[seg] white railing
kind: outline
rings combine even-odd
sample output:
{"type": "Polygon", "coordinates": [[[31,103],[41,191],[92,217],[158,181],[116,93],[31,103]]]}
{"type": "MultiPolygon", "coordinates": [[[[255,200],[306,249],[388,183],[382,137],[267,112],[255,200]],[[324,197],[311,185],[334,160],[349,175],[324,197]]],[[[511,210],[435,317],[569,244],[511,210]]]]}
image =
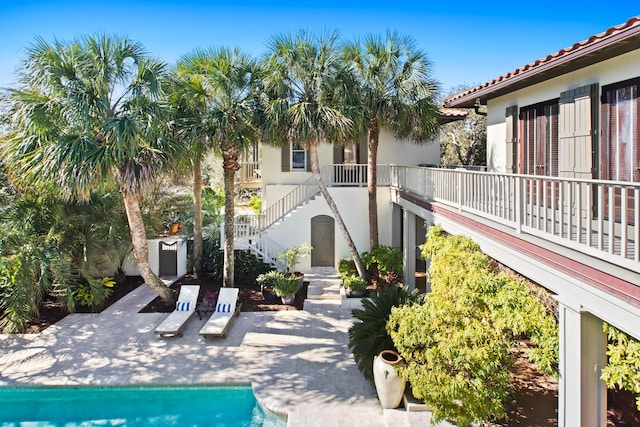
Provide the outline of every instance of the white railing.
{"type": "Polygon", "coordinates": [[[257,182],[261,181],[261,177],[260,162],[239,162],[239,169],[236,173],[236,178],[239,182],[243,183],[252,182],[257,182]]]}
{"type": "Polygon", "coordinates": [[[392,186],[404,191],[413,193],[427,200],[447,205],[461,212],[467,212],[505,225],[520,233],[527,233],[605,260],[640,273],[640,183],[506,174],[498,174],[459,170],[432,168],[392,166],[392,186]]]}
{"type": "MultiPolygon", "coordinates": [[[[263,211],[258,228],[263,230],[281,220],[288,214],[314,197],[320,192],[314,178],[310,177],[276,202],[269,206],[263,211]]],[[[352,186],[365,186],[367,183],[367,165],[360,164],[356,165],[333,164],[325,166],[321,171],[321,176],[327,187],[352,186]]],[[[386,186],[390,185],[391,177],[391,169],[390,165],[378,165],[377,170],[377,176],[378,186],[386,186]]]]}
{"type": "MultiPolygon", "coordinates": [[[[264,260],[264,262],[284,272],[285,265],[278,259],[278,254],[285,250],[263,232],[253,225],[253,220],[246,220],[253,216],[247,215],[237,216],[234,225],[234,245],[236,249],[247,249],[264,260]]],[[[224,233],[221,233],[221,247],[224,247],[224,233]]],[[[224,228],[224,223],[221,227],[224,228]]]]}

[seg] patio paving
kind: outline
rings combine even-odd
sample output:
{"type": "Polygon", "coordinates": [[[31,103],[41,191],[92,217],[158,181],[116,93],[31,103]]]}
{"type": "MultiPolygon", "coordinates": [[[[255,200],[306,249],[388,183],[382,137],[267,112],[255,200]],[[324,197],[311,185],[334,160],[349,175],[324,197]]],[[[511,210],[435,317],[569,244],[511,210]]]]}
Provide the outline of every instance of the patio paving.
{"type": "MultiPolygon", "coordinates": [[[[193,316],[186,326],[182,337],[160,338],[154,332],[155,327],[167,316],[163,313],[137,313],[156,296],[150,288],[141,286],[100,314],[71,314],[40,334],[28,335],[0,335],[0,386],[55,385],[192,384],[221,384],[250,383],[260,404],[268,410],[288,416],[290,426],[428,426],[430,413],[410,413],[403,410],[381,410],[373,387],[358,371],[348,346],[347,331],[352,322],[350,310],[341,308],[340,299],[320,298],[306,301],[305,311],[258,312],[242,313],[233,322],[225,339],[205,339],[197,333],[206,320],[193,316]]],[[[313,293],[317,287],[334,289],[336,274],[334,269],[319,269],[307,275],[313,293]]]]}

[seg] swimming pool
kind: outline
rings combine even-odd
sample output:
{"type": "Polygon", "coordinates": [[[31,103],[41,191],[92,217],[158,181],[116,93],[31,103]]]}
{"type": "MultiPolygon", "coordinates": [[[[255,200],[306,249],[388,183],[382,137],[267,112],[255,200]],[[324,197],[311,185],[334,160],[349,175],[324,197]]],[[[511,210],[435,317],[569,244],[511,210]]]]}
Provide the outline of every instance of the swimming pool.
{"type": "Polygon", "coordinates": [[[287,424],[274,416],[267,416],[257,403],[250,386],[176,386],[128,387],[48,387],[26,388],[0,388],[0,427],[46,427],[133,426],[137,427],[156,426],[227,427],[279,427],[287,424]]]}

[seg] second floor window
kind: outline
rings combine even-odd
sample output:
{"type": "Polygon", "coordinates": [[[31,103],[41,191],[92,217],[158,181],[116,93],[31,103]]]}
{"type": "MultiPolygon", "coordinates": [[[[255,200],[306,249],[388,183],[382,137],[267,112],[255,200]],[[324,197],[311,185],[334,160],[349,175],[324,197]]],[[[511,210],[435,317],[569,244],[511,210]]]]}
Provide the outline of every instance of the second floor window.
{"type": "Polygon", "coordinates": [[[291,143],[291,171],[306,171],[308,162],[307,155],[307,151],[301,144],[297,143],[291,143]]]}
{"type": "Polygon", "coordinates": [[[558,176],[558,100],[550,102],[522,108],[520,113],[521,127],[521,163],[520,172],[525,174],[551,176],[558,176]]]}

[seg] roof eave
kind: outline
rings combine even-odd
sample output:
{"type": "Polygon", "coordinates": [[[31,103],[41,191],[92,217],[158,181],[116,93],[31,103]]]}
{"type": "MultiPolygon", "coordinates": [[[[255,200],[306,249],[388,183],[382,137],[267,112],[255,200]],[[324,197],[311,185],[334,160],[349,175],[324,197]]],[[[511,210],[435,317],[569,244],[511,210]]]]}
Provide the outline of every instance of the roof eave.
{"type": "Polygon", "coordinates": [[[448,108],[472,108],[479,103],[485,105],[489,99],[495,98],[533,84],[539,83],[570,72],[640,48],[640,26],[633,26],[624,31],[617,33],[575,50],[558,56],[540,64],[513,75],[508,75],[502,80],[478,89],[467,94],[445,100],[444,106],[448,108]]]}

